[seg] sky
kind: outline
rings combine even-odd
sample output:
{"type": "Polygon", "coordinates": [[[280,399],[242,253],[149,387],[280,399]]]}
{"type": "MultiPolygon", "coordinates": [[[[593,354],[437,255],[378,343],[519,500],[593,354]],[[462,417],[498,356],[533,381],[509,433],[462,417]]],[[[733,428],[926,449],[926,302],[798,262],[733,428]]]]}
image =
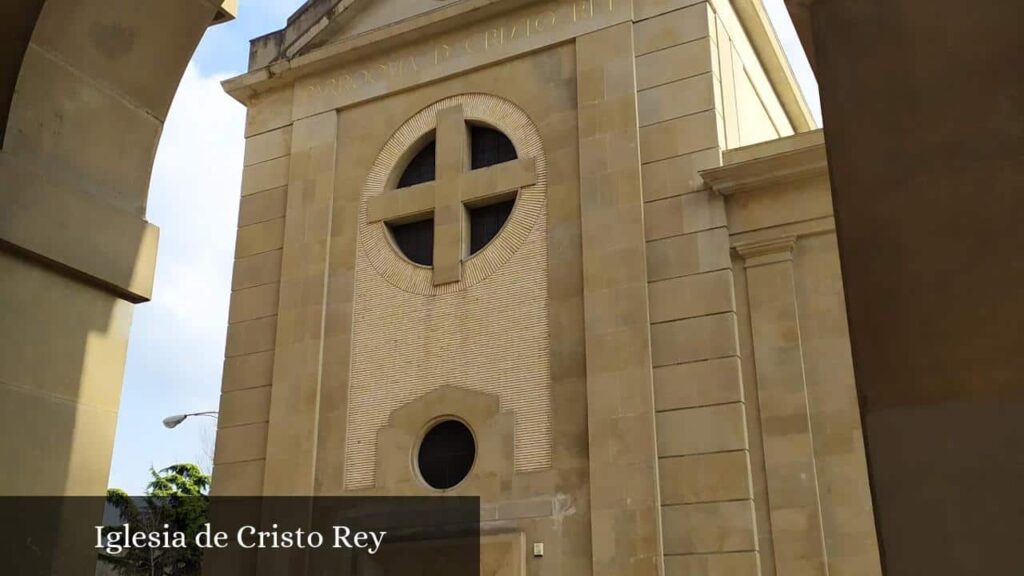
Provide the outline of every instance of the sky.
{"type": "MultiPolygon", "coordinates": [[[[283,28],[287,18],[304,0],[241,0],[237,20],[211,28],[199,45],[183,77],[167,119],[157,153],[150,187],[147,219],[161,229],[153,300],[135,307],[109,485],[140,495],[149,481],[149,471],[184,462],[198,463],[207,473],[211,469],[216,423],[212,418],[190,418],[173,430],[163,428],[162,419],[170,415],[218,409],[244,146],[244,107],[224,93],[219,82],[246,71],[249,39],[283,28]]],[[[816,84],[781,0],[763,0],[810,107],[821,123],[816,84]]]]}
{"type": "Polygon", "coordinates": [[[179,462],[193,462],[210,471],[216,424],[212,418],[190,418],[173,430],[163,428],[162,419],[170,415],[218,409],[243,159],[245,108],[222,91],[220,81],[245,72],[248,56],[248,40],[283,27],[287,18],[304,0],[241,0],[238,19],[209,29],[188,66],[171,107],[158,148],[150,187],[147,219],[161,229],[153,301],[135,307],[109,485],[140,495],[149,481],[149,467],[160,469],[179,462]]]}

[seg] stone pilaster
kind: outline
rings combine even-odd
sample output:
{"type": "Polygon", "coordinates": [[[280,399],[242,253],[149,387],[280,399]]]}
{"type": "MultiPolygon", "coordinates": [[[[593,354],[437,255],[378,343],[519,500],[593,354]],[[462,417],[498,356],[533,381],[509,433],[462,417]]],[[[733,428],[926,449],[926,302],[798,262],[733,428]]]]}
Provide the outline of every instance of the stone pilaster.
{"type": "Polygon", "coordinates": [[[275,353],[263,493],[267,495],[313,495],[323,336],[323,324],[336,157],[337,112],[331,111],[296,122],[293,126],[286,212],[284,224],[280,295],[274,342],[275,353]]]}
{"type": "Polygon", "coordinates": [[[642,2],[637,7],[636,56],[642,167],[644,184],[646,248],[661,500],[666,575],[759,575],[760,564],[752,488],[747,423],[737,336],[737,320],[726,213],[722,196],[707,188],[697,172],[721,164],[721,149],[726,146],[721,106],[715,15],[706,2],[642,2]]]}
{"type": "Polygon", "coordinates": [[[215,460],[215,482],[212,489],[214,495],[251,496],[262,493],[265,459],[267,422],[269,418],[274,356],[274,342],[280,291],[281,259],[288,188],[288,169],[290,157],[292,127],[288,125],[251,135],[246,141],[231,299],[228,323],[228,344],[226,348],[215,460]]]}
{"type": "Polygon", "coordinates": [[[745,260],[767,482],[776,568],[779,574],[826,575],[827,570],[818,487],[794,283],[793,254],[796,238],[791,236],[766,241],[738,244],[735,249],[745,260]]]}
{"type": "Polygon", "coordinates": [[[577,43],[584,298],[586,328],[587,386],[594,575],[656,575],[662,572],[660,516],[657,470],[643,218],[632,23],[626,23],[580,37],[577,43]]]}

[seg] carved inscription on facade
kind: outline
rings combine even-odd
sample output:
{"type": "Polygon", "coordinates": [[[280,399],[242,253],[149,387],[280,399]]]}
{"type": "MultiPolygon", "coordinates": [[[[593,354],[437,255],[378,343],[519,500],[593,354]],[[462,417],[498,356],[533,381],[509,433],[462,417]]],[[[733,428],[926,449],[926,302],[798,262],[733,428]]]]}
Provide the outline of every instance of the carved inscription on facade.
{"type": "Polygon", "coordinates": [[[421,44],[386,55],[371,63],[338,70],[301,82],[297,87],[295,114],[297,118],[328,109],[342,106],[404,87],[431,80],[481,64],[564,40],[628,18],[628,3],[617,0],[560,0],[515,13],[453,33],[443,35],[431,42],[421,44]]]}

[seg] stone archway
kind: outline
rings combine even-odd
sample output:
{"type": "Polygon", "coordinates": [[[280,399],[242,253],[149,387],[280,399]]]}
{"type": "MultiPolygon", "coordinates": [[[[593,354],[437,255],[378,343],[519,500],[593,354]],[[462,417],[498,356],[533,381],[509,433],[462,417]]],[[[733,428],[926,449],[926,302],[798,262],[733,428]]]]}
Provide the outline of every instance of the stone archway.
{"type": "Polygon", "coordinates": [[[208,26],[233,18],[237,0],[4,0],[0,20],[12,23],[11,32],[0,40],[0,122],[5,128],[0,144],[0,457],[9,472],[0,477],[0,495],[102,495],[106,490],[133,304],[150,298],[159,230],[145,220],[150,173],[163,124],[185,67],[208,26]]]}

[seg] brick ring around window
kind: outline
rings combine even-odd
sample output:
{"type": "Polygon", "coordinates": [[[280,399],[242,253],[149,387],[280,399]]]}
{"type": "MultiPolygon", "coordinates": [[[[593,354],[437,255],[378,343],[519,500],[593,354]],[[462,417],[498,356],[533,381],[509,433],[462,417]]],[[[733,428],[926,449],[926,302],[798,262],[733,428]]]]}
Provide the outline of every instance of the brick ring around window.
{"type": "Polygon", "coordinates": [[[546,160],[539,132],[525,112],[511,102],[492,95],[473,93],[445,98],[423,109],[403,124],[385,144],[370,171],[363,189],[359,218],[360,245],[371,266],[389,283],[408,292],[426,295],[446,294],[463,290],[484,280],[512,258],[544,216],[544,207],[547,185],[546,160]],[[536,174],[531,184],[520,188],[514,207],[502,229],[482,250],[462,260],[461,280],[438,285],[434,284],[432,268],[413,263],[403,255],[394,243],[385,221],[372,221],[368,216],[368,205],[382,194],[394,193],[396,184],[407,163],[437,127],[438,112],[460,106],[466,122],[491,127],[506,135],[514,146],[519,159],[527,159],[534,163],[536,174]]]}

